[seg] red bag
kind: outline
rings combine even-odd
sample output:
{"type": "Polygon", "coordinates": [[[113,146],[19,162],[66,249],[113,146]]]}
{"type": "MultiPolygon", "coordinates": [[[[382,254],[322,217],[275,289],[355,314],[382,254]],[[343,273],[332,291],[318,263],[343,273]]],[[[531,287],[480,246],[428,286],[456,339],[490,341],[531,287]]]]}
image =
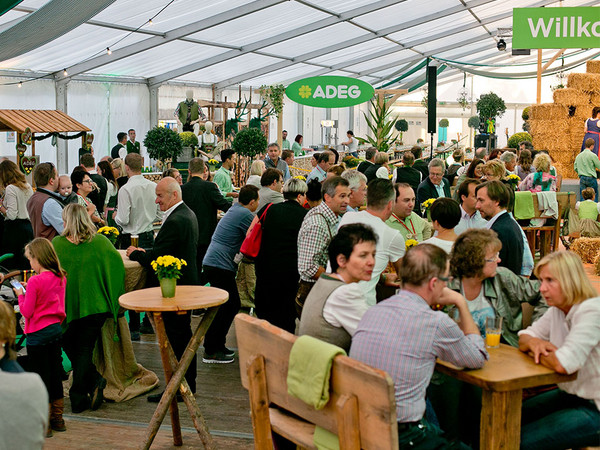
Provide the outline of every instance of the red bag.
{"type": "Polygon", "coordinates": [[[249,258],[256,258],[260,250],[262,238],[262,222],[265,217],[268,210],[274,203],[270,203],[267,207],[253,228],[249,235],[247,235],[242,244],[240,251],[243,255],[249,258]]]}

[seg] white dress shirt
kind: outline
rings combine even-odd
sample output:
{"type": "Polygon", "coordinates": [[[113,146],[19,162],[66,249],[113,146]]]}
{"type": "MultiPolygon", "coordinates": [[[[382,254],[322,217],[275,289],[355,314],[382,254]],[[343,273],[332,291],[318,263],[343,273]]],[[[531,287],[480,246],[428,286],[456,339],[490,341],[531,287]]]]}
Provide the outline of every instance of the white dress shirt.
{"type": "Polygon", "coordinates": [[[458,224],[453,231],[458,235],[471,228],[486,228],[487,221],[481,217],[480,212],[476,210],[474,214],[470,215],[465,211],[461,204],[460,208],[461,212],[461,218],[458,224]]]}
{"type": "Polygon", "coordinates": [[[160,217],[158,206],[155,202],[156,198],[155,190],[157,184],[145,178],[141,174],[131,176],[126,184],[119,189],[118,196],[117,214],[115,218],[115,222],[122,227],[125,234],[140,234],[152,230],[152,223],[160,217]]]}

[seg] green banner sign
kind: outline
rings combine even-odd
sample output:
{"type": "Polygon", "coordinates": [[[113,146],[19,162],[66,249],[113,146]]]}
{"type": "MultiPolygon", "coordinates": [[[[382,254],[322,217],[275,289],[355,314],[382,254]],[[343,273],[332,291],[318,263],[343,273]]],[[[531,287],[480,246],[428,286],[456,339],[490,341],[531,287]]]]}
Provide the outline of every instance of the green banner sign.
{"type": "Polygon", "coordinates": [[[558,49],[565,48],[600,48],[600,7],[547,7],[543,8],[513,8],[513,39],[512,48],[519,49],[554,48],[558,49]]]}
{"type": "Polygon", "coordinates": [[[374,88],[369,83],[349,77],[335,76],[320,76],[307,78],[296,81],[289,85],[286,90],[286,95],[294,102],[309,106],[328,108],[335,108],[351,106],[363,103],[371,99],[374,94],[374,88]]]}

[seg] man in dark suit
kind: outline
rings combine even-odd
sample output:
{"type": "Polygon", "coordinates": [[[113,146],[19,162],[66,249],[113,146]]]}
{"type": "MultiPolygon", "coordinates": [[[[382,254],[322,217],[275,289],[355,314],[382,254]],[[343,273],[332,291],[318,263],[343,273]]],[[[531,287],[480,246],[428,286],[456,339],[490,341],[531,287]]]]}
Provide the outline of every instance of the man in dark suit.
{"type": "Polygon", "coordinates": [[[220,192],[216,184],[202,179],[202,175],[206,172],[207,168],[204,162],[201,158],[193,158],[189,163],[188,169],[190,178],[181,188],[183,202],[195,213],[197,220],[199,234],[197,252],[197,266],[199,271],[201,271],[202,263],[217,224],[217,209],[225,212],[229,209],[231,205],[220,192]]]}
{"type": "Polygon", "coordinates": [[[119,132],[117,136],[118,143],[111,150],[111,157],[114,159],[120,158],[124,160],[127,154],[127,149],[126,145],[127,141],[127,133],[119,132]]]}
{"type": "Polygon", "coordinates": [[[80,165],[88,172],[91,179],[97,186],[98,190],[94,189],[88,196],[89,200],[95,205],[99,214],[102,215],[104,211],[105,201],[107,193],[107,180],[96,172],[95,160],[92,154],[86,153],[80,157],[80,165]]]}
{"type": "Polygon", "coordinates": [[[412,167],[415,161],[414,155],[409,150],[403,154],[402,163],[403,161],[403,167],[397,167],[396,172],[395,183],[408,183],[416,193],[419,185],[423,179],[421,172],[416,169],[412,167]]]}
{"type": "Polygon", "coordinates": [[[429,173],[427,178],[418,185],[416,196],[416,205],[415,210],[419,215],[421,212],[421,204],[426,200],[430,198],[451,197],[449,182],[443,176],[445,168],[444,162],[438,158],[434,158],[429,164],[429,173]]]}
{"type": "Polygon", "coordinates": [[[507,211],[511,194],[506,185],[499,181],[489,181],[476,186],[476,196],[477,200],[476,207],[480,212],[482,217],[488,221],[487,228],[491,229],[497,233],[502,246],[498,256],[500,260],[497,265],[507,268],[517,275],[521,274],[523,258],[524,243],[520,228],[516,221],[507,211]]]}
{"type": "MultiPolygon", "coordinates": [[[[198,285],[197,251],[198,233],[197,219],[192,210],[183,203],[179,183],[171,177],[165,177],[156,185],[156,202],[164,213],[163,224],[156,238],[152,249],[145,250],[141,248],[129,247],[126,254],[132,260],[137,261],[148,270],[149,278],[149,284],[157,285],[157,280],[151,267],[151,262],[160,256],[169,255],[185,260],[187,265],[182,267],[181,276],[177,282],[181,285],[198,285]]],[[[180,314],[173,312],[163,313],[163,318],[168,338],[178,359],[180,359],[192,335],[190,313],[180,314]]],[[[194,357],[186,373],[185,377],[193,394],[196,390],[196,358],[194,357]]],[[[159,402],[162,394],[149,395],[148,401],[159,402]]]]}
{"type": "Polygon", "coordinates": [[[376,154],[377,153],[377,149],[373,147],[369,147],[365,152],[365,161],[362,161],[358,166],[356,170],[364,174],[367,169],[374,164],[375,153],[376,154]]]}
{"type": "Polygon", "coordinates": [[[414,154],[415,161],[413,165],[413,168],[420,171],[424,181],[428,176],[429,174],[427,161],[421,159],[422,153],[422,148],[417,145],[412,147],[410,151],[414,154]]]}

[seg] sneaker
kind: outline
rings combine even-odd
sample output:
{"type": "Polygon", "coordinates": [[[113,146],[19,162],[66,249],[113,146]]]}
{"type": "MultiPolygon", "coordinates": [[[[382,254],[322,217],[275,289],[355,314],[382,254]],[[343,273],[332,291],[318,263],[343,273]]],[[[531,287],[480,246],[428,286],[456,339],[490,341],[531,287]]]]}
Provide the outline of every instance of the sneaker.
{"type": "Polygon", "coordinates": [[[225,356],[230,357],[234,357],[236,352],[234,350],[228,349],[225,345],[221,351],[225,356]]]}
{"type": "Polygon", "coordinates": [[[222,352],[217,352],[214,354],[209,354],[205,352],[203,358],[203,363],[216,364],[223,364],[232,363],[234,360],[233,356],[229,356],[222,352]]]}
{"type": "Polygon", "coordinates": [[[131,332],[131,340],[134,341],[140,341],[140,333],[138,332],[131,332]]]}

